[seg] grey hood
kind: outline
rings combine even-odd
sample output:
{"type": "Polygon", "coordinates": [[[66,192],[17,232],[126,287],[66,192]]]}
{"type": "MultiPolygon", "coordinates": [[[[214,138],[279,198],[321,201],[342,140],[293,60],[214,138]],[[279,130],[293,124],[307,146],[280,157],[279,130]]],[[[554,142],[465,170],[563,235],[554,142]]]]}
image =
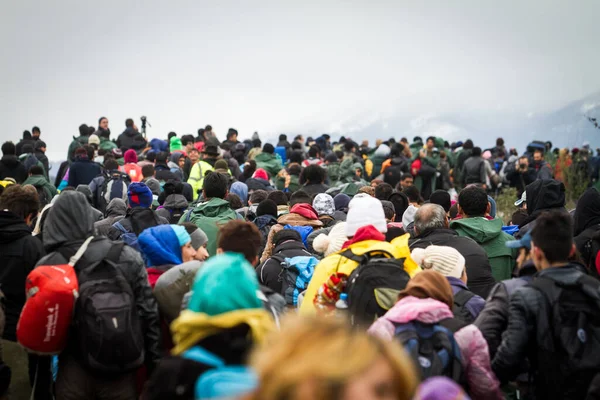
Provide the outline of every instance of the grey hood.
{"type": "Polygon", "coordinates": [[[164,208],[177,209],[186,209],[188,206],[188,202],[184,196],[180,194],[171,194],[166,198],[164,203],[163,206],[164,208]]]}
{"type": "Polygon", "coordinates": [[[125,216],[126,214],[127,208],[127,204],[120,198],[115,198],[111,200],[106,209],[106,217],[112,217],[125,216]]]}
{"type": "Polygon", "coordinates": [[[60,194],[54,204],[50,209],[43,228],[43,241],[45,249],[49,252],[66,243],[78,241],[82,241],[94,234],[94,218],[92,210],[84,194],[74,191],[67,191],[60,194]]]}

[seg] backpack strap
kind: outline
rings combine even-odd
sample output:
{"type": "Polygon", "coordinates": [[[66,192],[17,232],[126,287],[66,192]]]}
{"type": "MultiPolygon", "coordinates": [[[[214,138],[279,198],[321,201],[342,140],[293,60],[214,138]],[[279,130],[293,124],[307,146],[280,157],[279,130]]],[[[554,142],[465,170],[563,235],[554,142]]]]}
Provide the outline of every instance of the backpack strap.
{"type": "Polygon", "coordinates": [[[468,290],[460,289],[454,296],[454,304],[459,307],[464,307],[475,295],[474,293],[468,290]]]}
{"type": "Polygon", "coordinates": [[[182,356],[187,359],[210,366],[215,368],[219,368],[225,366],[225,362],[219,357],[213,353],[199,346],[195,346],[184,352],[182,356]]]}
{"type": "Polygon", "coordinates": [[[120,256],[125,245],[124,242],[118,242],[116,243],[111,245],[111,246],[105,258],[110,261],[115,263],[116,264],[118,263],[120,256]]]}
{"type": "Polygon", "coordinates": [[[84,242],[77,251],[71,258],[70,256],[69,262],[68,264],[72,267],[74,267],[83,255],[87,249],[89,244],[94,238],[94,236],[90,236],[84,242]]]}
{"type": "Polygon", "coordinates": [[[380,253],[384,257],[394,259],[393,255],[387,251],[383,250],[374,250],[365,252],[361,255],[357,255],[353,253],[351,249],[347,248],[344,252],[340,253],[341,257],[347,258],[360,264],[360,263],[369,259],[370,258],[375,257],[375,253],[380,253]]]}

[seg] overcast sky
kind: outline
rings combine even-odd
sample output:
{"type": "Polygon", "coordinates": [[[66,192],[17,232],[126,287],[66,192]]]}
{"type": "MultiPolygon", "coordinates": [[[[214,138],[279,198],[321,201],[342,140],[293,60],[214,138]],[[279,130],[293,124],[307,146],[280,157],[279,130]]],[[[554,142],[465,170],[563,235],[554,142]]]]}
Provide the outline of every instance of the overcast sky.
{"type": "Polygon", "coordinates": [[[551,110],[600,89],[600,22],[600,1],[396,1],[288,1],[163,1],[29,1],[6,1],[0,14],[0,41],[2,53],[0,89],[1,139],[19,139],[23,130],[39,125],[52,153],[64,157],[67,145],[81,123],[96,124],[99,116],[108,116],[113,136],[123,130],[125,118],[146,115],[151,123],[150,136],[165,136],[171,129],[180,134],[190,133],[210,122],[222,139],[228,127],[237,127],[243,139],[256,130],[262,133],[332,131],[342,129],[346,120],[380,112],[412,115],[459,110],[511,110],[525,113],[551,110]]]}

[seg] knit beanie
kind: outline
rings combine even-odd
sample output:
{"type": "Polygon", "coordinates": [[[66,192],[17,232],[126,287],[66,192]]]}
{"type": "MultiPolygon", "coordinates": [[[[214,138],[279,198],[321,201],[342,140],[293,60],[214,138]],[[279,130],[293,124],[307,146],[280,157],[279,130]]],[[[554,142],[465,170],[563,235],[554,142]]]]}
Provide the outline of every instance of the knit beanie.
{"type": "Polygon", "coordinates": [[[269,180],[268,174],[265,169],[259,168],[258,168],[251,177],[256,178],[267,180],[269,180]]]}
{"type": "Polygon", "coordinates": [[[92,145],[93,144],[98,145],[100,144],[100,140],[98,136],[95,134],[93,134],[89,136],[88,140],[88,144],[92,145]]]}
{"type": "Polygon", "coordinates": [[[369,225],[374,226],[380,233],[387,233],[387,223],[385,217],[383,208],[380,200],[365,194],[360,194],[355,196],[349,204],[349,209],[346,221],[346,237],[353,237],[358,229],[364,226],[369,225]]]}
{"type": "Polygon", "coordinates": [[[177,237],[179,244],[180,248],[184,246],[191,241],[191,238],[184,227],[179,225],[170,225],[174,232],[177,237]]]}
{"type": "Polygon", "coordinates": [[[348,207],[348,205],[351,200],[351,198],[347,195],[342,193],[338,193],[334,198],[335,211],[346,211],[348,207]]]}
{"type": "Polygon", "coordinates": [[[340,222],[335,225],[330,231],[328,235],[324,234],[320,234],[314,239],[313,244],[313,249],[317,252],[323,254],[327,256],[338,251],[342,249],[343,244],[347,241],[347,237],[345,233],[346,229],[346,222],[340,222]]]}
{"type": "Polygon", "coordinates": [[[259,288],[256,273],[252,267],[240,253],[224,253],[210,258],[205,262],[196,275],[195,281],[192,288],[193,294],[188,305],[189,310],[206,314],[210,316],[214,316],[242,309],[262,309],[262,303],[257,294],[259,288]]]}
{"type": "Polygon", "coordinates": [[[313,208],[316,210],[318,215],[327,215],[332,216],[335,211],[335,204],[333,198],[328,194],[324,193],[320,193],[315,196],[312,203],[313,208]]]}
{"type": "Polygon", "coordinates": [[[402,223],[405,228],[414,221],[417,210],[419,210],[413,205],[411,203],[405,211],[402,217],[402,223]]]}
{"type": "Polygon", "coordinates": [[[204,231],[199,228],[191,232],[190,236],[192,244],[192,247],[196,250],[203,246],[208,242],[208,238],[204,231]]]}
{"type": "Polygon", "coordinates": [[[276,218],[277,218],[277,207],[276,203],[272,200],[268,199],[266,199],[259,203],[256,211],[256,215],[259,216],[266,215],[270,215],[276,218]]]}
{"type": "Polygon", "coordinates": [[[170,152],[178,151],[182,151],[183,148],[182,145],[181,139],[177,137],[172,137],[170,141],[170,152]]]}
{"type": "Polygon", "coordinates": [[[219,171],[220,172],[225,171],[227,174],[229,171],[229,167],[226,160],[222,159],[218,160],[217,160],[214,165],[214,169],[219,171]]]}
{"type": "Polygon", "coordinates": [[[123,157],[125,163],[137,163],[138,161],[137,153],[132,149],[130,149],[125,152],[123,157]]]}
{"type": "Polygon", "coordinates": [[[139,182],[134,182],[129,185],[128,193],[129,207],[132,208],[136,207],[149,208],[151,207],[153,200],[153,195],[151,191],[147,185],[143,183],[139,182]]]}
{"type": "Polygon", "coordinates": [[[430,269],[440,273],[443,275],[448,277],[461,278],[465,267],[465,259],[457,250],[451,247],[444,246],[431,245],[424,249],[416,248],[411,253],[411,258],[424,269],[430,269]]]}

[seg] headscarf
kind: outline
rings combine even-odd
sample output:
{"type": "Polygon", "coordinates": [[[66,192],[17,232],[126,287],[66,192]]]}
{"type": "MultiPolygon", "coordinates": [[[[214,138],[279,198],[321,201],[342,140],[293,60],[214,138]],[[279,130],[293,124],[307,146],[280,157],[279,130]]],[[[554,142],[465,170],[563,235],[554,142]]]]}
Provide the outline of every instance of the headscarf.
{"type": "Polygon", "coordinates": [[[451,310],[453,306],[453,296],[451,287],[446,277],[437,272],[430,270],[424,270],[410,279],[405,289],[400,292],[398,296],[399,300],[405,297],[411,296],[423,299],[432,298],[446,304],[451,310]]]}
{"type": "Polygon", "coordinates": [[[243,205],[247,205],[248,197],[248,187],[245,183],[239,182],[235,182],[231,185],[230,192],[235,194],[239,196],[242,201],[243,205]]]}
{"type": "Polygon", "coordinates": [[[574,216],[574,236],[577,236],[590,227],[600,224],[600,192],[594,188],[590,188],[581,196],[577,204],[574,216]]]}

